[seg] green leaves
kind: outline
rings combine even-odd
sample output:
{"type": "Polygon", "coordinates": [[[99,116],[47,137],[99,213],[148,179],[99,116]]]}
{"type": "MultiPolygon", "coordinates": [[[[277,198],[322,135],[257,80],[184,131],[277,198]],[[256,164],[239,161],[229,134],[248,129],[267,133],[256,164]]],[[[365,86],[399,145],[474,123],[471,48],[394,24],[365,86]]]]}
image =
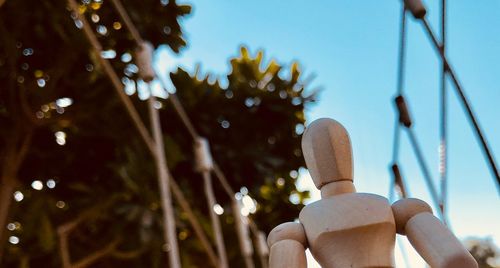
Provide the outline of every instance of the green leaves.
{"type": "MultiPolygon", "coordinates": [[[[22,231],[15,231],[21,242],[17,245],[8,244],[8,253],[1,264],[7,267],[61,267],[57,229],[68,222],[78,222],[70,238],[71,254],[76,259],[89,255],[111,241],[120,238],[119,249],[130,250],[145,248],[144,252],[126,260],[108,256],[95,263],[93,267],[115,267],[126,263],[127,267],[164,267],[164,257],[160,201],[153,158],[143,144],[96,60],[99,56],[92,51],[66,6],[59,1],[49,0],[34,6],[28,1],[7,1],[0,11],[0,111],[0,154],[13,139],[33,128],[33,141],[17,179],[26,198],[12,209],[12,219],[21,223],[22,231]],[[40,192],[29,188],[34,179],[41,180],[45,186],[48,179],[56,180],[55,188],[44,187],[40,192]],[[54,102],[61,97],[70,98],[72,104],[62,110],[54,102]],[[54,134],[59,131],[65,132],[65,143],[57,143],[54,134]]],[[[294,126],[304,124],[304,109],[312,100],[311,95],[306,95],[298,62],[285,67],[273,59],[266,62],[263,50],[253,54],[243,46],[239,54],[230,60],[231,72],[224,77],[227,83],[205,78],[200,80],[182,69],[169,75],[177,90],[177,94],[199,133],[209,139],[213,155],[225,173],[233,189],[248,188],[251,198],[257,200],[257,210],[251,216],[265,232],[281,222],[295,219],[302,206],[290,202],[289,197],[293,191],[302,200],[308,193],[296,191],[295,178],[289,175],[304,165],[300,150],[300,135],[294,126]]],[[[201,178],[193,169],[192,141],[168,100],[159,100],[162,105],[160,110],[168,167],[192,206],[205,231],[211,233],[201,178]]],[[[179,20],[191,13],[191,7],[174,1],[146,0],[142,1],[122,0],[144,39],[153,43],[155,47],[165,43],[176,53],[186,45],[179,20]]],[[[125,85],[135,86],[137,77],[133,67],[135,45],[109,1],[81,1],[81,10],[95,29],[104,48],[117,54],[109,59],[125,85]]],[[[176,206],[176,221],[184,265],[196,267],[205,266],[206,256],[181,210],[176,206]]],[[[236,235],[228,197],[219,185],[215,183],[217,202],[227,211],[221,216],[226,240],[234,242],[236,235]]],[[[133,94],[131,98],[144,122],[149,122],[147,105],[133,94]]],[[[238,267],[243,264],[237,247],[228,247],[231,266],[238,267]]],[[[9,164],[10,159],[0,155],[1,164],[9,164]]]]}
{"type": "MultiPolygon", "coordinates": [[[[219,83],[209,84],[208,79],[196,80],[196,74],[190,75],[181,69],[170,75],[178,95],[192,119],[196,124],[201,135],[209,138],[214,158],[219,162],[234,189],[239,189],[243,186],[247,187],[252,195],[259,203],[259,208],[254,216],[258,221],[260,227],[269,230],[280,221],[294,220],[301,207],[291,203],[288,199],[290,192],[295,191],[303,199],[307,194],[296,191],[294,181],[290,176],[290,171],[305,165],[300,152],[300,136],[295,130],[296,125],[304,124],[304,107],[311,101],[300,81],[300,72],[297,62],[289,66],[290,76],[281,78],[278,74],[283,67],[272,60],[267,63],[263,61],[263,51],[258,51],[253,57],[247,48],[242,47],[238,56],[230,60],[231,71],[227,76],[228,84],[227,89],[220,87],[219,83]],[[285,178],[285,185],[278,189],[274,182],[280,177],[285,178]],[[274,211],[275,219],[269,219],[268,211],[274,211]],[[266,194],[261,196],[261,189],[268,189],[266,194]]],[[[191,167],[190,158],[191,142],[185,138],[184,128],[175,118],[175,113],[168,108],[162,111],[162,118],[171,118],[167,132],[181,147],[181,151],[187,154],[186,161],[180,161],[178,167],[173,169],[175,178],[185,178],[191,182],[190,186],[196,195],[204,195],[193,174],[180,167],[191,167]]],[[[216,197],[225,202],[229,201],[223,193],[216,197]]]]}

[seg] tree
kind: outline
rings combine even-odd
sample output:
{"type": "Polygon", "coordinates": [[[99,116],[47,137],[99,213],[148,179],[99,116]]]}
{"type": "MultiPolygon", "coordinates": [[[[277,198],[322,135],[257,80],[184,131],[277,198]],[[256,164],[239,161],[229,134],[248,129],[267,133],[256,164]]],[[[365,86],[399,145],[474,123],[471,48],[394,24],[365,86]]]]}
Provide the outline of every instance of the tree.
{"type": "MultiPolygon", "coordinates": [[[[44,1],[34,7],[25,1],[7,1],[0,9],[0,79],[2,87],[0,91],[0,160],[2,164],[0,222],[4,227],[8,222],[8,234],[0,232],[1,245],[8,245],[1,264],[6,266],[61,267],[60,249],[66,244],[63,238],[67,236],[72,263],[99,257],[92,267],[115,267],[122,264],[132,267],[157,267],[164,263],[163,242],[160,235],[162,222],[153,161],[130,123],[96,60],[100,56],[93,53],[79,28],[81,22],[72,19],[71,14],[60,1],[44,1]],[[14,191],[17,202],[10,206],[14,191]]],[[[308,194],[298,192],[294,185],[296,170],[304,165],[300,151],[300,136],[304,121],[304,108],[315,96],[305,94],[298,65],[291,64],[288,76],[274,60],[265,66],[261,51],[254,58],[242,47],[241,55],[231,60],[232,72],[227,75],[228,86],[223,87],[208,77],[201,80],[181,69],[170,75],[179,98],[201,134],[210,139],[213,153],[235,190],[245,185],[258,204],[255,214],[251,215],[261,229],[267,231],[280,222],[294,219],[302,206],[289,202],[290,192],[297,193],[302,200],[308,194]]],[[[132,63],[134,45],[130,36],[122,26],[110,3],[93,0],[81,2],[80,11],[93,22],[115,70],[120,73],[132,100],[145,120],[147,111],[145,103],[138,98],[137,89],[144,85],[136,78],[136,67],[132,63]]],[[[193,171],[192,144],[167,100],[159,100],[168,164],[175,178],[195,208],[206,232],[210,232],[202,190],[201,178],[193,171]]],[[[190,7],[177,4],[173,1],[125,1],[125,6],[144,37],[155,45],[166,44],[176,53],[185,45],[178,19],[190,13],[190,7]]],[[[176,209],[177,226],[184,267],[206,265],[204,252],[187,222],[183,211],[176,209]]],[[[233,217],[226,212],[222,217],[226,243],[234,241],[233,217]]],[[[228,254],[233,267],[241,263],[237,247],[231,247],[228,254]]],[[[228,197],[216,186],[218,203],[228,205],[228,197]]]]}
{"type": "MultiPolygon", "coordinates": [[[[0,79],[2,86],[0,93],[0,122],[2,126],[0,130],[0,160],[2,164],[1,176],[0,229],[0,257],[5,243],[5,226],[14,189],[29,185],[35,177],[23,178],[22,170],[28,177],[34,168],[47,175],[54,164],[41,166],[42,162],[27,164],[24,158],[35,158],[35,151],[50,156],[50,143],[36,144],[36,142],[47,142],[59,130],[72,129],[74,122],[81,121],[90,124],[116,122],[117,128],[121,124],[110,118],[99,120],[101,112],[122,111],[109,91],[110,84],[94,61],[99,55],[93,53],[80,30],[81,22],[73,19],[64,2],[56,1],[43,1],[34,6],[30,1],[7,1],[0,8],[0,79]],[[70,107],[63,107],[59,105],[61,99],[75,103],[70,107]],[[92,107],[103,110],[87,109],[92,107]]],[[[133,18],[154,17],[154,22],[139,24],[145,36],[156,45],[167,43],[175,52],[185,45],[177,19],[190,13],[190,7],[176,4],[176,2],[142,1],[143,6],[132,13],[133,18]]],[[[80,6],[80,12],[86,14],[100,33],[100,40],[107,51],[119,55],[129,55],[134,47],[131,38],[121,25],[110,4],[99,1],[83,1],[80,6]]],[[[133,79],[135,75],[130,60],[113,59],[114,68],[133,79]]],[[[98,138],[85,134],[87,138],[102,140],[102,135],[98,138]]],[[[128,3],[128,7],[136,7],[138,2],[128,3]]],[[[126,119],[122,119],[121,126],[128,126],[126,119]]]]}
{"type": "Polygon", "coordinates": [[[491,239],[492,238],[480,239],[475,239],[471,238],[464,241],[469,251],[479,264],[479,268],[494,268],[499,267],[500,263],[500,254],[498,249],[491,239]]]}

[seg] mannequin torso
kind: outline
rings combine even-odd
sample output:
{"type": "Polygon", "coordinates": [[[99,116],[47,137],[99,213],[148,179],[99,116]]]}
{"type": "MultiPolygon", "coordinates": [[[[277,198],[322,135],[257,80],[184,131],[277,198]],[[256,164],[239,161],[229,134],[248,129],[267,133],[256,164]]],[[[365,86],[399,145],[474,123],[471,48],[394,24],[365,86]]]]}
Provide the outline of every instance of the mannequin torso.
{"type": "Polygon", "coordinates": [[[347,193],[324,198],[305,207],[301,212],[299,218],[304,228],[311,253],[323,268],[373,267],[394,267],[393,260],[393,251],[396,232],[394,218],[391,207],[385,198],[374,194],[358,193],[347,193]]]}

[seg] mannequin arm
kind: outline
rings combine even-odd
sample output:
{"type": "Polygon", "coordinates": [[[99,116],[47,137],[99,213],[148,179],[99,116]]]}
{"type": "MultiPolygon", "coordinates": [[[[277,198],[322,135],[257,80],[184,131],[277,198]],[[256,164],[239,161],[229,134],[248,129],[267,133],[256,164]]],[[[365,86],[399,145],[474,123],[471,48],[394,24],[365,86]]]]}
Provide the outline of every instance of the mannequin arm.
{"type": "Polygon", "coordinates": [[[306,268],[307,266],[305,251],[307,244],[305,233],[303,226],[299,223],[294,223],[290,222],[288,223],[284,223],[274,228],[270,233],[268,237],[268,243],[270,250],[269,268],[306,268]]]}
{"type": "Polygon", "coordinates": [[[416,199],[402,199],[392,205],[396,223],[397,232],[407,236],[411,244],[430,266],[434,268],[477,268],[478,264],[471,255],[449,229],[440,222],[437,218],[433,216],[431,208],[423,201],[416,199]]]}

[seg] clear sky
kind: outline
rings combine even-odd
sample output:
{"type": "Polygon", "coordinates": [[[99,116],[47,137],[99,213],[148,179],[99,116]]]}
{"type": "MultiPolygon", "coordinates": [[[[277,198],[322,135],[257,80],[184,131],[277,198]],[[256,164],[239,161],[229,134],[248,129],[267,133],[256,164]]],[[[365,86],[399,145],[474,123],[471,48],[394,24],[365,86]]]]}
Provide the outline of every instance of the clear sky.
{"type": "MultiPolygon", "coordinates": [[[[284,64],[299,61],[306,76],[313,73],[317,75],[311,87],[324,87],[317,104],[307,110],[308,122],[321,117],[331,117],[341,122],[349,131],[352,139],[355,167],[355,183],[359,192],[370,192],[387,196],[390,176],[388,167],[391,160],[395,114],[392,103],[396,88],[397,60],[401,1],[365,1],[355,0],[333,1],[297,1],[256,0],[250,1],[199,0],[188,2],[194,6],[194,14],[182,22],[189,46],[179,55],[174,55],[167,49],[160,49],[157,54],[158,68],[171,70],[180,64],[191,72],[197,63],[201,63],[202,71],[223,75],[229,71],[228,58],[237,55],[240,45],[245,45],[253,52],[264,49],[267,60],[273,58],[284,64]]],[[[462,83],[498,163],[500,159],[500,47],[500,2],[493,0],[471,1],[448,1],[448,56],[462,83]]],[[[449,189],[448,216],[453,230],[461,238],[473,236],[491,236],[498,245],[500,241],[500,201],[496,185],[452,85],[448,82],[449,130],[449,189]]],[[[436,185],[438,185],[439,106],[439,60],[424,32],[421,24],[410,18],[408,22],[407,59],[405,91],[413,117],[415,130],[436,185]]],[[[404,133],[400,149],[401,167],[411,195],[431,202],[414,155],[404,133]]],[[[436,32],[439,28],[439,1],[426,1],[430,23],[436,32]]],[[[407,247],[413,267],[424,267],[407,244],[403,243],[407,247]]],[[[301,187],[311,187],[306,171],[302,171],[301,187]]],[[[404,267],[402,259],[397,257],[398,267],[404,267]]]]}

